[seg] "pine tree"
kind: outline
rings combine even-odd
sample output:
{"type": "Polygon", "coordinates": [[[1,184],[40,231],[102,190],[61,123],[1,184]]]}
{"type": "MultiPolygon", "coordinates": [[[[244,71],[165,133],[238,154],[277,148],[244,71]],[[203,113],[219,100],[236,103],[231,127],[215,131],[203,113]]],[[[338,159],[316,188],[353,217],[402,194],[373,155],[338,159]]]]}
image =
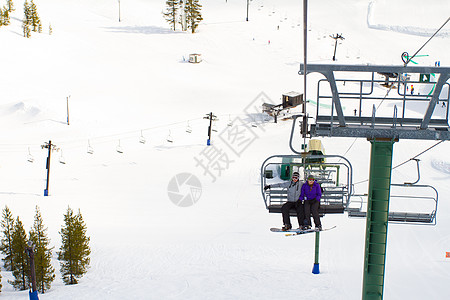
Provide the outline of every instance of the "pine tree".
{"type": "Polygon", "coordinates": [[[199,4],[199,0],[186,0],[185,9],[185,11],[188,28],[191,28],[191,32],[194,33],[199,24],[203,19],[201,13],[202,4],[199,4]]]}
{"type": "Polygon", "coordinates": [[[35,215],[33,227],[29,233],[30,239],[33,243],[35,247],[34,254],[35,262],[36,282],[38,290],[43,294],[45,291],[50,289],[52,281],[55,279],[54,269],[51,264],[52,252],[53,248],[49,248],[50,240],[47,235],[47,230],[44,226],[41,214],[39,209],[36,205],[36,215],[35,215]]]}
{"type": "Polygon", "coordinates": [[[24,18],[22,24],[23,31],[24,35],[24,37],[29,38],[31,37],[31,32],[30,28],[31,22],[31,7],[27,0],[24,3],[24,18]]]}
{"type": "Polygon", "coordinates": [[[2,217],[1,226],[3,235],[1,241],[0,247],[0,251],[4,254],[3,263],[4,261],[4,266],[7,271],[12,271],[14,265],[13,261],[12,248],[12,235],[14,228],[14,219],[10,210],[6,205],[2,213],[2,217]]]}
{"type": "Polygon", "coordinates": [[[12,233],[12,247],[13,261],[14,267],[12,271],[15,280],[8,280],[9,283],[12,284],[15,289],[24,290],[28,288],[30,282],[29,267],[29,261],[28,256],[26,252],[27,242],[27,237],[22,223],[18,216],[14,224],[14,229],[12,233]]]}
{"type": "Polygon", "coordinates": [[[12,0],[7,0],[7,4],[8,10],[10,12],[16,11],[15,10],[14,4],[12,0]]]}
{"type": "Polygon", "coordinates": [[[8,8],[4,6],[3,9],[3,17],[2,15],[3,22],[2,20],[3,25],[7,25],[6,26],[10,24],[10,12],[11,12],[8,8]]]}
{"type": "Polygon", "coordinates": [[[30,5],[30,24],[32,27],[32,31],[37,32],[42,32],[42,26],[37,10],[37,8],[33,0],[31,0],[30,5]]]}
{"type": "Polygon", "coordinates": [[[164,17],[167,22],[170,23],[173,28],[174,32],[176,29],[176,21],[177,13],[179,6],[179,1],[177,0],[167,0],[166,3],[166,5],[167,7],[165,12],[163,12],[164,17]]]}
{"type": "Polygon", "coordinates": [[[77,282],[76,278],[80,278],[86,273],[89,266],[90,260],[89,256],[90,252],[89,244],[90,238],[86,236],[86,226],[79,210],[77,215],[74,215],[73,210],[69,207],[66,214],[64,216],[64,221],[65,223],[61,230],[60,234],[62,238],[62,244],[60,250],[58,253],[58,260],[60,260],[60,273],[61,271],[63,281],[67,284],[76,284],[77,282]]]}
{"type": "Polygon", "coordinates": [[[6,25],[4,26],[6,26],[10,24],[10,12],[5,5],[2,10],[2,8],[0,8],[0,26],[6,25]]]}

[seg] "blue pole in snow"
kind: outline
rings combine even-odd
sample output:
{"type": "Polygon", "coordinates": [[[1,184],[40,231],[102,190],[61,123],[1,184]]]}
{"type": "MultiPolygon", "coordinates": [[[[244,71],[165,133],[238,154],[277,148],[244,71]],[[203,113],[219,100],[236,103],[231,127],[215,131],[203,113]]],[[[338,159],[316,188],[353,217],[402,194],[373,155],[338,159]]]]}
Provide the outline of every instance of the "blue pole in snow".
{"type": "Polygon", "coordinates": [[[29,295],[30,300],[39,300],[38,296],[38,292],[37,291],[31,292],[30,290],[29,295]]]}

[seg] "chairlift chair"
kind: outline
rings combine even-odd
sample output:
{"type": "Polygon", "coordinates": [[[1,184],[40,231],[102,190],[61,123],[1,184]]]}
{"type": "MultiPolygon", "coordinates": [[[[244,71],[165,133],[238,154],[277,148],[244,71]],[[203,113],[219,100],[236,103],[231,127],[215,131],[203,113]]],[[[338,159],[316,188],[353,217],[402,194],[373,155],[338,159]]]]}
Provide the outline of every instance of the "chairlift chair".
{"type": "Polygon", "coordinates": [[[60,163],[62,164],[66,164],[66,161],[63,155],[63,153],[61,149],[61,154],[59,160],[60,163]]]}
{"type": "Polygon", "coordinates": [[[120,144],[120,139],[116,148],[116,151],[119,153],[123,153],[123,150],[120,144]]]}
{"type": "Polygon", "coordinates": [[[88,143],[87,152],[89,154],[93,154],[94,153],[94,149],[91,147],[90,142],[88,139],[88,143]]]}
{"type": "Polygon", "coordinates": [[[257,126],[257,124],[254,117],[252,119],[251,126],[256,128],[257,126]]]}
{"type": "Polygon", "coordinates": [[[146,140],[144,136],[143,135],[142,131],[141,130],[141,135],[139,141],[140,143],[145,144],[146,142],[146,140]]]}
{"type": "Polygon", "coordinates": [[[229,119],[227,125],[227,126],[231,127],[233,124],[232,120],[231,119],[230,115],[229,114],[229,119]]]}
{"type": "Polygon", "coordinates": [[[173,139],[171,135],[171,131],[169,129],[169,134],[166,139],[168,141],[166,142],[173,143],[173,139]]]}
{"type": "Polygon", "coordinates": [[[280,213],[282,204],[287,200],[287,191],[284,189],[273,188],[266,191],[262,190],[266,184],[273,184],[282,181],[290,180],[291,176],[294,171],[304,174],[304,178],[313,171],[317,181],[323,189],[321,200],[321,206],[319,210],[321,215],[337,213],[343,213],[347,208],[352,192],[352,175],[353,171],[350,162],[344,157],[337,155],[310,155],[306,157],[299,155],[273,155],[265,160],[261,167],[261,191],[265,204],[267,210],[271,213],[280,213]],[[323,162],[312,165],[307,159],[319,159],[321,157],[323,162]],[[323,173],[325,169],[327,172],[326,176],[316,176],[323,173]],[[334,161],[326,162],[324,158],[332,159],[334,161]],[[334,168],[335,172],[331,172],[334,168]],[[341,173],[342,178],[339,178],[341,173]]]}
{"type": "Polygon", "coordinates": [[[34,161],[34,157],[31,155],[30,151],[30,149],[28,146],[28,154],[27,161],[31,163],[35,162],[34,161]]]}
{"type": "Polygon", "coordinates": [[[188,121],[186,129],[187,134],[188,133],[192,133],[192,128],[189,123],[188,121]]]}

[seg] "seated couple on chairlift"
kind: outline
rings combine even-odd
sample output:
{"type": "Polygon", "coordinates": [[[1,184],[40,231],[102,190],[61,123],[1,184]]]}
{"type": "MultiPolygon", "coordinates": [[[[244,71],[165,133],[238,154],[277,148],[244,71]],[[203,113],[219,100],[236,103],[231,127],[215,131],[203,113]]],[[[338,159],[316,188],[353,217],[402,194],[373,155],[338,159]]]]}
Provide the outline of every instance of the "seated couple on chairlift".
{"type": "Polygon", "coordinates": [[[299,172],[293,172],[291,181],[271,185],[267,185],[263,188],[265,190],[275,187],[287,188],[287,202],[282,207],[282,211],[283,225],[282,230],[285,231],[292,229],[292,225],[290,221],[290,211],[293,207],[297,213],[297,218],[300,230],[306,230],[311,228],[311,213],[312,213],[315,226],[315,229],[322,230],[322,227],[319,214],[319,210],[320,200],[322,193],[320,185],[318,184],[313,175],[309,175],[306,182],[300,185],[299,180],[299,172]]]}

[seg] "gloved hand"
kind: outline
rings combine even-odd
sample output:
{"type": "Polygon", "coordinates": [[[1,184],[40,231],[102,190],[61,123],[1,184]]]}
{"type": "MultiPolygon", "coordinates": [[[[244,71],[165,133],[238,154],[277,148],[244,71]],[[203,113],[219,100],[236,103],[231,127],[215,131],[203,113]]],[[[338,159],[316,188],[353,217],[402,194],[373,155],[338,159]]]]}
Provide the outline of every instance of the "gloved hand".
{"type": "Polygon", "coordinates": [[[264,185],[264,191],[267,191],[265,190],[270,189],[270,185],[266,185],[265,187],[264,185]]]}

